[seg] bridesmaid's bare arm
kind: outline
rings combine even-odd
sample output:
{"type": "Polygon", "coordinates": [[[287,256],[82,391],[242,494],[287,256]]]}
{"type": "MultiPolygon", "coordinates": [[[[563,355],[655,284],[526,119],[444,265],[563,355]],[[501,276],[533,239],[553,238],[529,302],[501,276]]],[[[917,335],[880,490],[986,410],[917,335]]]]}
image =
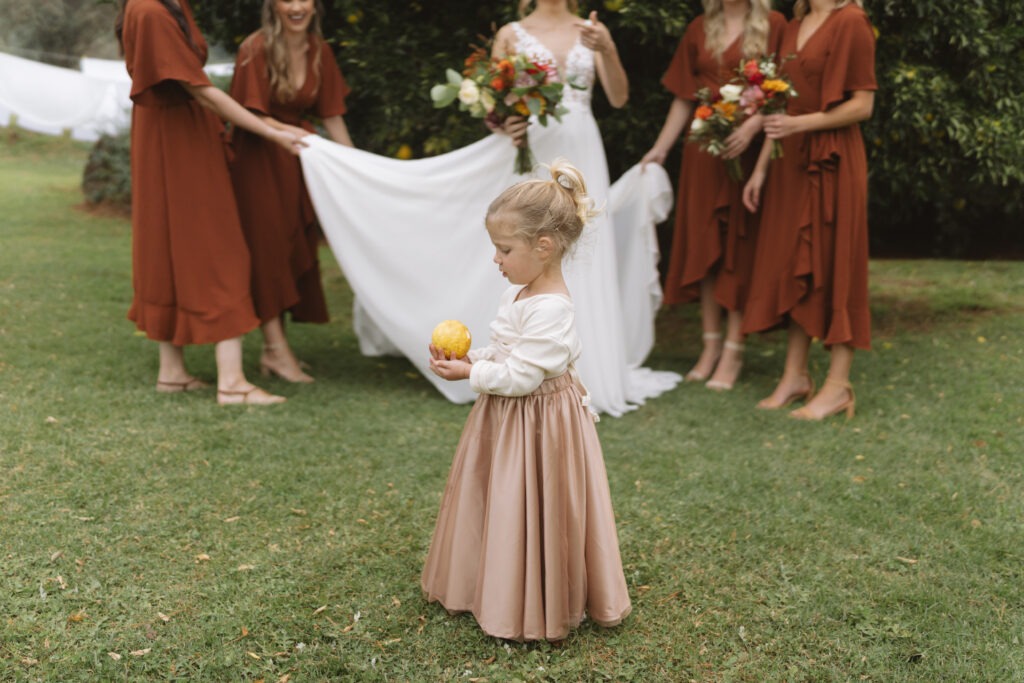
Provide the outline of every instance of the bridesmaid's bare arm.
{"type": "Polygon", "coordinates": [[[306,144],[301,141],[301,137],[290,132],[276,128],[251,112],[221,90],[211,85],[197,86],[178,81],[202,106],[210,109],[222,119],[276,143],[296,154],[306,144]]]}
{"type": "Polygon", "coordinates": [[[342,116],[338,115],[323,119],[323,124],[329,136],[333,141],[346,146],[354,147],[349,132],[342,116]]]}
{"type": "Polygon", "coordinates": [[[796,133],[836,129],[855,124],[870,118],[873,110],[874,91],[861,90],[852,92],[848,100],[825,112],[817,112],[796,116],[778,114],[765,117],[764,130],[768,139],[780,139],[796,133]]]}

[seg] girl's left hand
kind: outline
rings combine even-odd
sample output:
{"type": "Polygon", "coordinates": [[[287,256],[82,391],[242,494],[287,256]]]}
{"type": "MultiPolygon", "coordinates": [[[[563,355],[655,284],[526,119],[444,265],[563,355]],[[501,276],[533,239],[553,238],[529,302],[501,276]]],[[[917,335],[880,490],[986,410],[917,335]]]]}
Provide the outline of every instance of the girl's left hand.
{"type": "Polygon", "coordinates": [[[429,362],[429,366],[432,372],[444,379],[451,381],[465,379],[469,378],[472,365],[467,356],[460,359],[446,359],[445,353],[430,343],[429,347],[431,358],[429,362]]]}
{"type": "Polygon", "coordinates": [[[587,48],[600,53],[606,53],[615,49],[615,45],[613,40],[607,27],[597,19],[597,11],[592,11],[589,16],[588,22],[580,26],[580,42],[587,48]]]}
{"type": "Polygon", "coordinates": [[[767,138],[771,140],[776,140],[784,138],[795,133],[801,132],[801,128],[799,117],[790,116],[786,114],[775,114],[764,117],[763,128],[767,138]]]}

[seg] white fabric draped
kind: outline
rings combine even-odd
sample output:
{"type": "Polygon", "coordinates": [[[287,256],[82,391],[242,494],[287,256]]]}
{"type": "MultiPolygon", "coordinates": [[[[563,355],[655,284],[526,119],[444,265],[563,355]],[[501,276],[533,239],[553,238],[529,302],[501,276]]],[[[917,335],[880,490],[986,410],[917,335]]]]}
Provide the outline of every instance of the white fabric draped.
{"type": "MultiPolygon", "coordinates": [[[[433,327],[443,319],[463,320],[482,346],[506,284],[492,260],[493,249],[483,224],[487,206],[505,188],[523,178],[513,173],[514,149],[505,135],[491,135],[469,146],[435,157],[405,161],[375,155],[310,136],[301,157],[307,185],[326,237],[355,294],[354,324],[363,354],[401,353],[449,400],[465,403],[476,398],[467,382],[448,382],[429,372],[427,347],[433,327]]],[[[549,163],[556,155],[565,157],[583,172],[590,192],[604,212],[587,227],[564,271],[574,301],[583,353],[577,366],[597,410],[616,416],[677,385],[680,375],[640,368],[654,343],[654,316],[661,302],[655,224],[666,218],[673,202],[670,181],[661,166],[633,167],[609,190],[603,147],[589,107],[574,110],[559,123],[531,126],[529,140],[538,160],[549,163]]]]}
{"type": "MultiPolygon", "coordinates": [[[[19,128],[49,135],[62,135],[67,131],[74,140],[94,141],[104,134],[115,134],[129,128],[132,103],[130,99],[131,80],[122,61],[86,58],[80,60],[80,70],[68,69],[0,53],[0,125],[6,126],[14,115],[19,128]]],[[[212,74],[231,73],[234,64],[208,65],[206,71],[212,74]]]]}

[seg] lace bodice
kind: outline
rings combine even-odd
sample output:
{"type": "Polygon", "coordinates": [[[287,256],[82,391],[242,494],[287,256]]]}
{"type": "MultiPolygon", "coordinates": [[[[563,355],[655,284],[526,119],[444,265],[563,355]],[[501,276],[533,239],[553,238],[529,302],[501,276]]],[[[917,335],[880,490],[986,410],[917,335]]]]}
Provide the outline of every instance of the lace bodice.
{"type": "Polygon", "coordinates": [[[520,25],[519,21],[511,24],[516,37],[515,48],[516,53],[528,55],[531,59],[546,61],[555,65],[563,82],[572,82],[586,89],[579,89],[566,86],[563,92],[563,103],[567,106],[590,106],[595,78],[594,54],[577,39],[567,54],[565,64],[559,64],[551,50],[520,25]]]}

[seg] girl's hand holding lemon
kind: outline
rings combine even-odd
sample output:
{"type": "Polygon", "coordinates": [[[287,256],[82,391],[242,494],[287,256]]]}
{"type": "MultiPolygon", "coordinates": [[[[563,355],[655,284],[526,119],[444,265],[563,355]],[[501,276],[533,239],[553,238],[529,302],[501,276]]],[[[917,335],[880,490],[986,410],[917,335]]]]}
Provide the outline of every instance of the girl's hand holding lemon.
{"type": "Polygon", "coordinates": [[[464,324],[456,320],[446,320],[436,326],[432,334],[432,342],[429,346],[431,355],[430,368],[437,375],[448,380],[468,379],[470,374],[471,362],[465,357],[471,347],[471,334],[464,324]]]}

